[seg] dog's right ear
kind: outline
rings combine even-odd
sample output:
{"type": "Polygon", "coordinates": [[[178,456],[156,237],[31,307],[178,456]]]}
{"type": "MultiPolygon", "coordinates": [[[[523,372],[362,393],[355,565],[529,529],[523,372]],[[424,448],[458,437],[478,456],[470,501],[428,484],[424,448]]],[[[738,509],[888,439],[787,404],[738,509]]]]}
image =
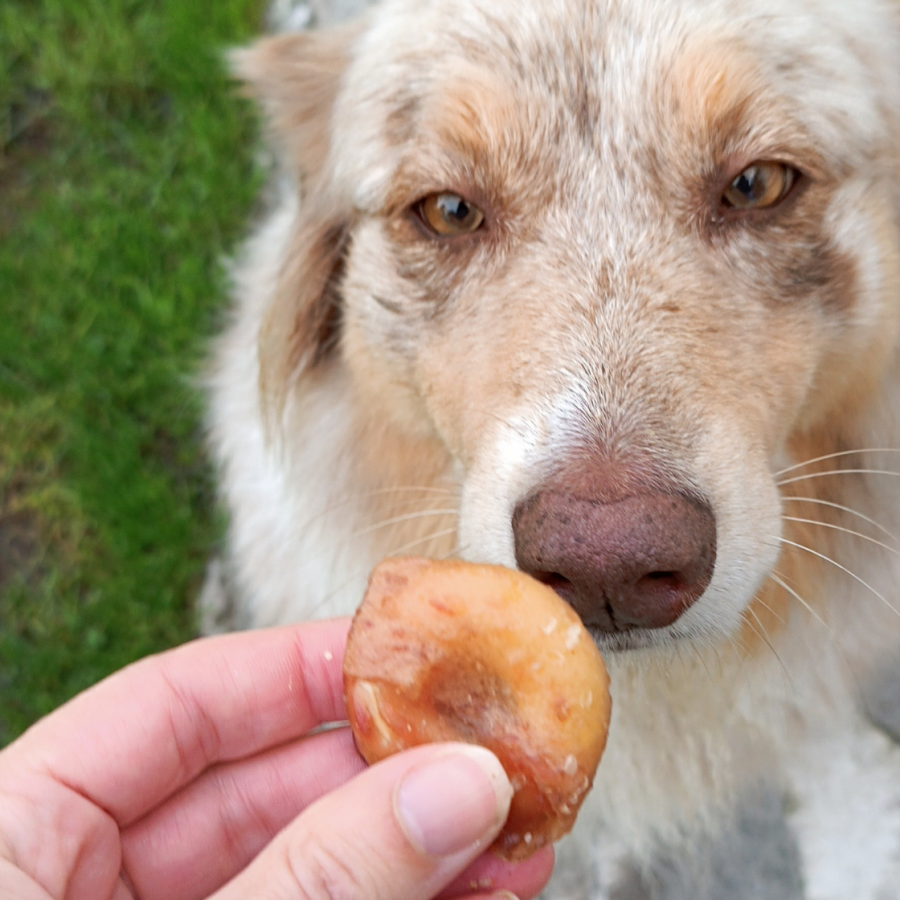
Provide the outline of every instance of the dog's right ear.
{"type": "Polygon", "coordinates": [[[246,84],[249,94],[261,104],[274,142],[284,162],[304,187],[322,172],[328,157],[332,114],[343,75],[349,63],[353,44],[364,28],[364,18],[345,25],[323,31],[305,31],[265,38],[247,47],[231,51],[229,61],[233,74],[246,84]]]}
{"type": "Polygon", "coordinates": [[[336,185],[332,184],[328,164],[331,151],[332,116],[344,73],[350,61],[353,43],[363,30],[363,22],[358,21],[339,28],[290,34],[262,40],[231,55],[233,72],[248,83],[252,95],[261,103],[276,147],[284,163],[294,175],[301,200],[283,263],[259,336],[260,388],[266,419],[271,429],[280,420],[291,388],[300,376],[328,358],[338,343],[341,319],[341,305],[337,290],[352,213],[336,185]]]}

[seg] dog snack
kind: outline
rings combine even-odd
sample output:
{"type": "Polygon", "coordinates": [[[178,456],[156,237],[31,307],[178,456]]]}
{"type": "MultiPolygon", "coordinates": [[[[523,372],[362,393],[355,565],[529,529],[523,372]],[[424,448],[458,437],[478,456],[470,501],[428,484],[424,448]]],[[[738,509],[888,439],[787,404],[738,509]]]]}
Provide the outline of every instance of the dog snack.
{"type": "Polygon", "coordinates": [[[606,741],[610,710],[607,673],[597,648],[576,614],[555,592],[526,575],[502,567],[410,558],[389,558],[376,567],[350,631],[344,663],[344,689],[351,727],[360,753],[370,764],[406,748],[429,742],[458,741],[481,744],[497,754],[515,790],[508,819],[492,849],[507,860],[522,859],[571,831],[578,809],[589,790],[606,741]]]}

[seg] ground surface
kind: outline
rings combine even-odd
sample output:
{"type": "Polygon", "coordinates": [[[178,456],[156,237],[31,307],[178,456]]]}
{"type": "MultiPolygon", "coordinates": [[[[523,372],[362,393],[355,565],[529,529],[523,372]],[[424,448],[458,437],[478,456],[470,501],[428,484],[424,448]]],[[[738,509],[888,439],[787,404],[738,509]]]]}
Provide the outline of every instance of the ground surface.
{"type": "Polygon", "coordinates": [[[263,0],[6,0],[0,4],[0,745],[75,692],[136,657],[182,642],[195,634],[193,601],[222,530],[201,439],[202,402],[192,383],[200,367],[207,337],[221,319],[227,289],[223,261],[247,226],[263,178],[256,159],[256,121],[220,64],[222,48],[245,41],[264,26],[263,0]]]}

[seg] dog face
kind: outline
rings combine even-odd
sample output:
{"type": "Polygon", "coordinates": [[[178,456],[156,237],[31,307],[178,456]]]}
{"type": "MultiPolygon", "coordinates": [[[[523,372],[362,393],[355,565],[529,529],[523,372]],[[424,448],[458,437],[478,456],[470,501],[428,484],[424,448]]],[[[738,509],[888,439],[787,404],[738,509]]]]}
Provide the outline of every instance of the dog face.
{"type": "Polygon", "coordinates": [[[778,558],[783,526],[775,473],[787,460],[841,449],[841,423],[876,389],[897,345],[897,75],[878,62],[896,55],[892,37],[835,5],[816,14],[762,9],[759,3],[515,2],[394,0],[348,31],[274,39],[245,53],[238,66],[264,99],[304,196],[287,264],[261,336],[263,387],[276,410],[325,371],[344,370],[352,383],[360,415],[416,438],[435,438],[460,481],[459,552],[463,557],[524,568],[555,587],[573,604],[603,646],[622,649],[733,635],[778,558]]]}

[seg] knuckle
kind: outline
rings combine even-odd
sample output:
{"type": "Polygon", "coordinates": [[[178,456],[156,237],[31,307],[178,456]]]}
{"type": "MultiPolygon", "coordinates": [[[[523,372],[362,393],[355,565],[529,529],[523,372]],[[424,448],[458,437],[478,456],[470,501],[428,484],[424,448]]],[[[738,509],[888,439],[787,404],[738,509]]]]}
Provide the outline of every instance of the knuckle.
{"type": "Polygon", "coordinates": [[[289,842],[287,849],[288,870],[299,891],[299,897],[305,900],[376,900],[386,896],[384,874],[373,868],[360,852],[354,850],[348,842],[329,836],[320,836],[308,833],[303,841],[289,842]]]}

